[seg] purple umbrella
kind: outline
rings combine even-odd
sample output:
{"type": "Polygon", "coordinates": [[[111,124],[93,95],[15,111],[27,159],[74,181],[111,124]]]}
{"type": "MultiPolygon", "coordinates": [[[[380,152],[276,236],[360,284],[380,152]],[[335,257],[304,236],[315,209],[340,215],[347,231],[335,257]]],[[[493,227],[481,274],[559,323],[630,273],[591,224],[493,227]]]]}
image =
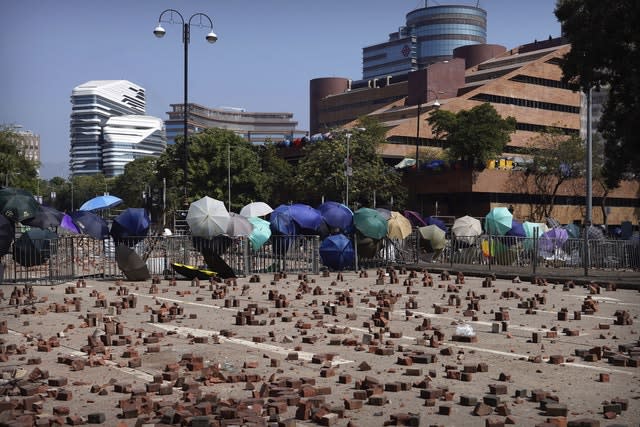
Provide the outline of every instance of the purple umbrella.
{"type": "Polygon", "coordinates": [[[539,243],[539,248],[544,251],[548,252],[552,252],[556,249],[562,246],[568,239],[568,233],[566,229],[562,228],[554,228],[544,233],[540,238],[539,243]]]}
{"type": "Polygon", "coordinates": [[[65,213],[60,223],[60,227],[65,230],[69,231],[73,233],[78,234],[80,233],[80,231],[76,226],[73,221],[73,220],[70,215],[66,214],[65,213]]]}
{"type": "Polygon", "coordinates": [[[414,227],[418,227],[425,226],[429,225],[418,212],[413,211],[409,210],[405,210],[403,213],[404,216],[408,218],[414,227]]]}
{"type": "Polygon", "coordinates": [[[505,233],[507,236],[522,237],[526,237],[526,232],[522,223],[514,219],[512,219],[511,229],[505,233]]]}

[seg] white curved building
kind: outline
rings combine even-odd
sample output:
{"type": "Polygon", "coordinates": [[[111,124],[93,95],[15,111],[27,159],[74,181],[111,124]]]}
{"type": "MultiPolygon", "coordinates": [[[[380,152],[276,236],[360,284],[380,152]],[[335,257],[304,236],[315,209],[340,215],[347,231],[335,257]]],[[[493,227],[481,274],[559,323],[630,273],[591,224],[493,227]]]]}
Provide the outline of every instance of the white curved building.
{"type": "Polygon", "coordinates": [[[126,164],[139,158],[150,157],[159,157],[166,147],[166,139],[163,121],[159,118],[143,115],[128,115],[109,118],[103,128],[102,135],[102,170],[105,176],[111,177],[123,174],[126,164]]]}
{"type": "Polygon", "coordinates": [[[114,176],[124,172],[124,164],[146,154],[158,157],[166,145],[163,127],[158,128],[157,121],[162,121],[145,115],[146,101],[144,88],[126,80],[93,80],[73,88],[71,99],[72,107],[70,126],[70,171],[72,176],[89,175],[103,173],[107,176],[114,176]],[[112,125],[107,124],[111,119],[130,115],[129,119],[114,121],[112,125]],[[106,129],[110,139],[104,138],[106,129]],[[151,138],[150,142],[145,140],[151,138]]]}

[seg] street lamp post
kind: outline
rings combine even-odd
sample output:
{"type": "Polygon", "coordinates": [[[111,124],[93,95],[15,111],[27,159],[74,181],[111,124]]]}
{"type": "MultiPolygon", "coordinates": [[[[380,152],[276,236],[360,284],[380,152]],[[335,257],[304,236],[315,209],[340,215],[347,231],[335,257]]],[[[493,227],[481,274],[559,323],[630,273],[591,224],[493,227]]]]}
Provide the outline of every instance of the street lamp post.
{"type": "MultiPolygon", "coordinates": [[[[345,205],[349,208],[349,184],[350,176],[352,176],[353,172],[351,164],[350,155],[350,140],[352,136],[352,132],[348,132],[345,134],[347,141],[346,147],[345,170],[345,205]]],[[[359,131],[365,131],[366,129],[362,127],[353,129],[359,131]]]]}
{"type": "Polygon", "coordinates": [[[584,238],[584,273],[587,277],[590,264],[590,251],[588,241],[588,232],[592,222],[592,104],[592,86],[590,86],[586,92],[587,115],[586,138],[586,151],[585,155],[586,167],[586,192],[585,196],[586,200],[586,204],[584,238]]]}
{"type": "Polygon", "coordinates": [[[166,9],[160,14],[157,27],[152,31],[156,37],[161,38],[167,33],[161,25],[162,22],[173,24],[181,24],[183,29],[182,38],[184,49],[184,92],[183,115],[184,149],[183,161],[184,185],[184,194],[185,202],[187,201],[188,183],[188,82],[188,47],[190,40],[190,28],[195,17],[200,19],[195,25],[200,28],[208,28],[209,32],[205,37],[209,43],[215,43],[218,39],[217,35],[213,32],[213,23],[210,17],[203,13],[194,13],[186,22],[181,13],[173,9],[166,9]],[[168,18],[162,19],[168,13],[168,18]],[[179,20],[173,18],[177,16],[179,20]]]}

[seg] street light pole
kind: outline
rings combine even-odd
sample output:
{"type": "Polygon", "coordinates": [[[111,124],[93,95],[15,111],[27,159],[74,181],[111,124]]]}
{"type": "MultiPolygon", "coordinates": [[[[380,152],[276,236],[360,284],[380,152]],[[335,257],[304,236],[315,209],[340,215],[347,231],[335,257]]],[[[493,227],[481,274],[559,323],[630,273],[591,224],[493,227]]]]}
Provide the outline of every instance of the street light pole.
{"type": "Polygon", "coordinates": [[[350,161],[350,141],[352,134],[347,132],[346,136],[347,140],[346,150],[345,169],[345,205],[349,208],[349,178],[352,172],[350,161]]]}
{"type": "Polygon", "coordinates": [[[586,204],[584,238],[584,273],[587,277],[590,264],[590,254],[588,240],[588,232],[592,222],[592,110],[592,86],[590,86],[586,92],[587,120],[586,133],[587,131],[586,144],[586,204]]]}
{"type": "Polygon", "coordinates": [[[184,201],[187,202],[188,186],[188,161],[189,157],[188,148],[188,47],[190,40],[190,30],[193,18],[199,18],[199,22],[193,25],[202,28],[208,28],[209,32],[205,37],[209,43],[215,43],[218,39],[217,35],[213,32],[213,23],[210,17],[203,13],[194,13],[186,22],[181,13],[173,9],[166,9],[160,14],[157,27],[153,31],[155,36],[159,38],[163,37],[166,33],[165,29],[161,26],[162,22],[173,24],[181,24],[183,29],[182,40],[184,48],[184,81],[183,126],[184,149],[183,160],[184,188],[184,201]],[[169,14],[168,19],[162,20],[166,14],[169,14]],[[179,20],[174,20],[174,16],[178,16],[179,20]]]}

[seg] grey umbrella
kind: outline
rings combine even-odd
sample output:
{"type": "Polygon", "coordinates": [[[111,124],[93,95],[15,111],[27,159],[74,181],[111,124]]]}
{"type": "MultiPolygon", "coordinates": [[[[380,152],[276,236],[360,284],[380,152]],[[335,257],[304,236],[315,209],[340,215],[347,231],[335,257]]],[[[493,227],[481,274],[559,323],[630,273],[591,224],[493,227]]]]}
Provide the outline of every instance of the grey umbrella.
{"type": "Polygon", "coordinates": [[[151,277],[147,266],[143,260],[134,250],[123,244],[117,246],[115,251],[116,255],[116,261],[118,266],[122,271],[127,279],[133,281],[143,281],[148,279],[151,277]]]}

